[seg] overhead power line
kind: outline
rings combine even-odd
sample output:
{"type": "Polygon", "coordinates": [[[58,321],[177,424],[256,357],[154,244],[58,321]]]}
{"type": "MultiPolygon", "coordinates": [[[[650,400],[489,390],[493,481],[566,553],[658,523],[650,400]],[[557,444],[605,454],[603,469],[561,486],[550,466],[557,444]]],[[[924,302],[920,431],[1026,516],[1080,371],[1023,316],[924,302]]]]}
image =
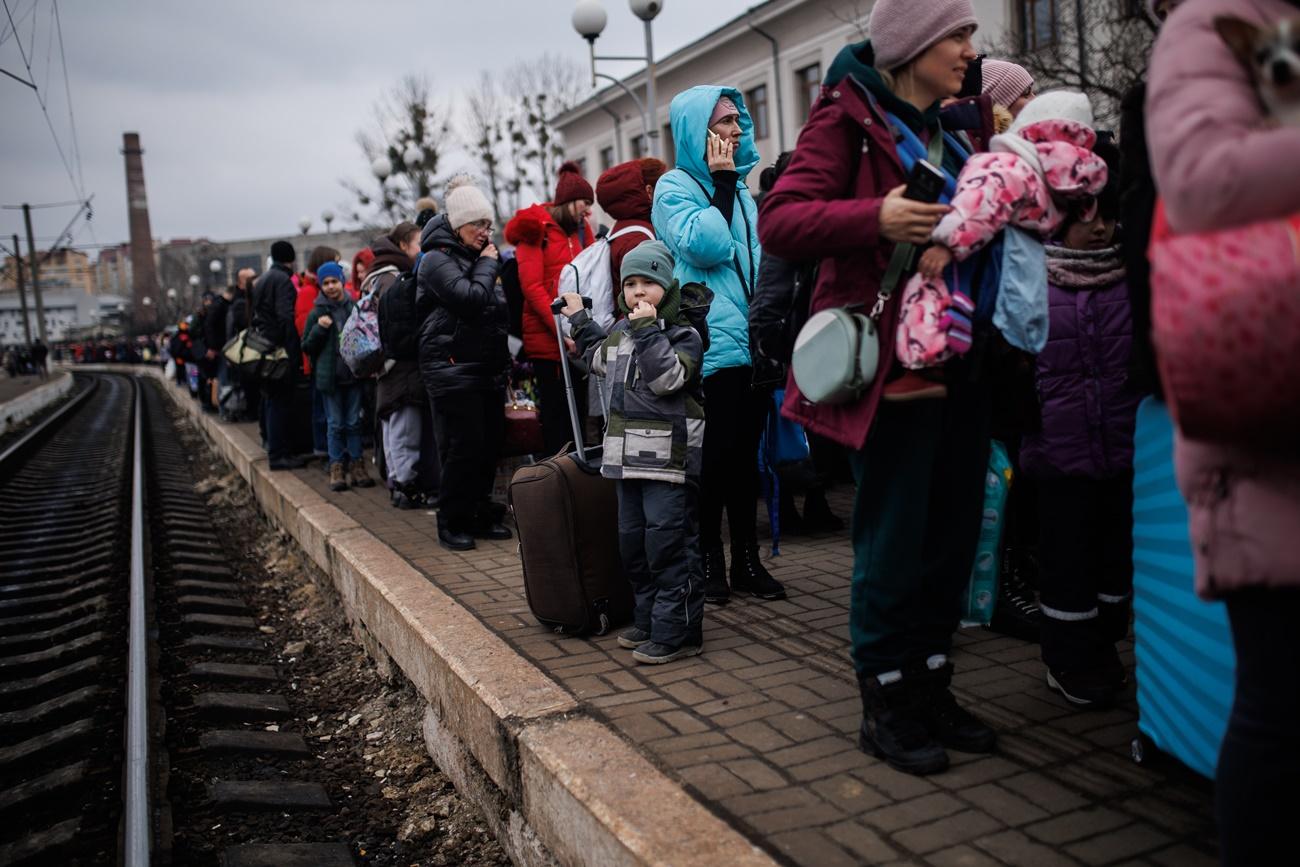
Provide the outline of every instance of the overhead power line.
{"type": "MultiPolygon", "coordinates": [[[[30,54],[24,47],[10,7],[9,0],[3,0],[3,4],[9,24],[13,30],[23,64],[33,85],[33,90],[59,155],[74,191],[80,200],[85,200],[84,191],[78,181],[51,119],[46,101],[39,88],[35,86],[35,77],[33,73],[30,54]]],[[[35,25],[32,29],[34,43],[35,25]]]]}

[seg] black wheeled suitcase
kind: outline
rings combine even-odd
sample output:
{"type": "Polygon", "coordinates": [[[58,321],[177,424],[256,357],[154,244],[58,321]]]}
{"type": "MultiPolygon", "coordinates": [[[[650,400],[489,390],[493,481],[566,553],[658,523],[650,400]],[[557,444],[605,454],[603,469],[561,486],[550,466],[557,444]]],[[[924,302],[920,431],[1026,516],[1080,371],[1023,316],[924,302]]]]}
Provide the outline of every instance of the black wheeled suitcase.
{"type": "Polygon", "coordinates": [[[603,634],[630,619],[633,608],[632,588],[624,573],[618,548],[617,496],[614,482],[600,475],[601,449],[583,447],[582,426],[560,327],[559,298],[552,306],[561,347],[560,355],[575,446],[541,462],[519,468],[510,481],[508,498],[517,526],[525,589],[530,609],[542,624],[565,634],[603,634]]]}

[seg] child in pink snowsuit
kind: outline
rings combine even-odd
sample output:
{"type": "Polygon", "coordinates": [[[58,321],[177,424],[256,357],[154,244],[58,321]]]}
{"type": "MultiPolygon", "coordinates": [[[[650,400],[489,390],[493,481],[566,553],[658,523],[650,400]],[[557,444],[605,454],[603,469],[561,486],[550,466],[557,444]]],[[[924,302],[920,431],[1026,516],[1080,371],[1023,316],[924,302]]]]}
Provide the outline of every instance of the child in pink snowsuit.
{"type": "Polygon", "coordinates": [[[903,290],[897,352],[900,363],[911,370],[934,366],[969,348],[972,302],[960,292],[949,292],[941,277],[954,258],[962,262],[993,240],[1009,224],[1047,240],[1061,227],[1066,215],[1064,203],[1098,195],[1107,182],[1107,164],[1091,150],[1096,141],[1091,107],[1084,93],[1055,91],[1040,95],[1027,104],[1008,131],[991,139],[991,152],[972,155],[959,175],[950,211],[931,233],[935,244],[922,255],[917,272],[903,290]]]}

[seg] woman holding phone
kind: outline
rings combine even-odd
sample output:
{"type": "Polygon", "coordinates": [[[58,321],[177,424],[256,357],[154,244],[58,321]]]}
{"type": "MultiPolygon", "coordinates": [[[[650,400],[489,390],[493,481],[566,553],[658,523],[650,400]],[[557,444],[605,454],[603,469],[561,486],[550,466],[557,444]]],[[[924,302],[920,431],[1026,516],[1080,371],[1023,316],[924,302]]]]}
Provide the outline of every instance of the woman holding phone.
{"type": "MultiPolygon", "coordinates": [[[[950,690],[952,634],[960,617],[959,597],[971,571],[980,526],[985,472],[989,457],[990,389],[960,361],[951,362],[944,399],[882,401],[887,384],[900,379],[893,357],[904,271],[879,317],[879,373],[858,400],[831,405],[809,403],[790,382],[783,412],[812,431],[848,446],[857,484],[852,525],[854,552],[850,615],[852,652],[863,701],[860,746],[907,773],[924,774],[945,770],[949,761],[946,749],[980,753],[992,752],[996,733],[956,703],[950,690]]],[[[977,23],[969,0],[877,0],[870,20],[871,41],[844,47],[831,65],[824,89],[800,135],[792,161],[763,202],[759,233],[765,247],[783,258],[821,262],[810,308],[859,307],[868,312],[876,302],[897,245],[924,245],[948,207],[904,197],[909,168],[924,158],[955,179],[967,154],[958,138],[944,132],[940,117],[941,102],[960,93],[968,66],[976,56],[971,43],[977,23]],[[935,136],[944,142],[941,159],[935,160],[935,136]]],[[[974,137],[988,140],[990,128],[974,137]]]]}
{"type": "Polygon", "coordinates": [[[749,302],[754,292],[760,259],[756,205],[744,180],[760,159],[753,137],[753,125],[740,92],[736,88],[709,85],[694,87],[675,96],[670,107],[672,131],[677,147],[677,166],[658,179],[651,215],[657,236],[666,243],[675,260],[675,276],[682,285],[697,281],[712,290],[702,371],[706,413],[699,518],[706,602],[724,604],[733,590],[769,600],[785,598],[785,589],[768,572],[759,558],[756,523],[758,443],[771,394],[754,386],[748,335],[749,302]],[[728,515],[731,553],[729,577],[721,535],[723,509],[728,515]]]}

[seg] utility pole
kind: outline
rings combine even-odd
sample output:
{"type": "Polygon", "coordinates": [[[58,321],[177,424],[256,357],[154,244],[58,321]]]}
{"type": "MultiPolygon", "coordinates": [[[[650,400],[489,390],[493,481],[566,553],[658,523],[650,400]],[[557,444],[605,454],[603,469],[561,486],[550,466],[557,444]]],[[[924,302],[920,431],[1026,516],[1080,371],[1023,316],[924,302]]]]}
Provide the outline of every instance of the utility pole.
{"type": "Polygon", "coordinates": [[[25,345],[30,349],[32,341],[30,324],[28,314],[23,267],[23,261],[17,233],[13,233],[13,247],[15,252],[16,274],[16,280],[20,301],[22,320],[25,337],[25,345]]]}
{"type": "Polygon", "coordinates": [[[42,343],[48,345],[44,310],[39,280],[39,269],[37,251],[35,245],[29,204],[24,203],[22,207],[29,247],[30,259],[30,268],[39,336],[42,343]]]}

